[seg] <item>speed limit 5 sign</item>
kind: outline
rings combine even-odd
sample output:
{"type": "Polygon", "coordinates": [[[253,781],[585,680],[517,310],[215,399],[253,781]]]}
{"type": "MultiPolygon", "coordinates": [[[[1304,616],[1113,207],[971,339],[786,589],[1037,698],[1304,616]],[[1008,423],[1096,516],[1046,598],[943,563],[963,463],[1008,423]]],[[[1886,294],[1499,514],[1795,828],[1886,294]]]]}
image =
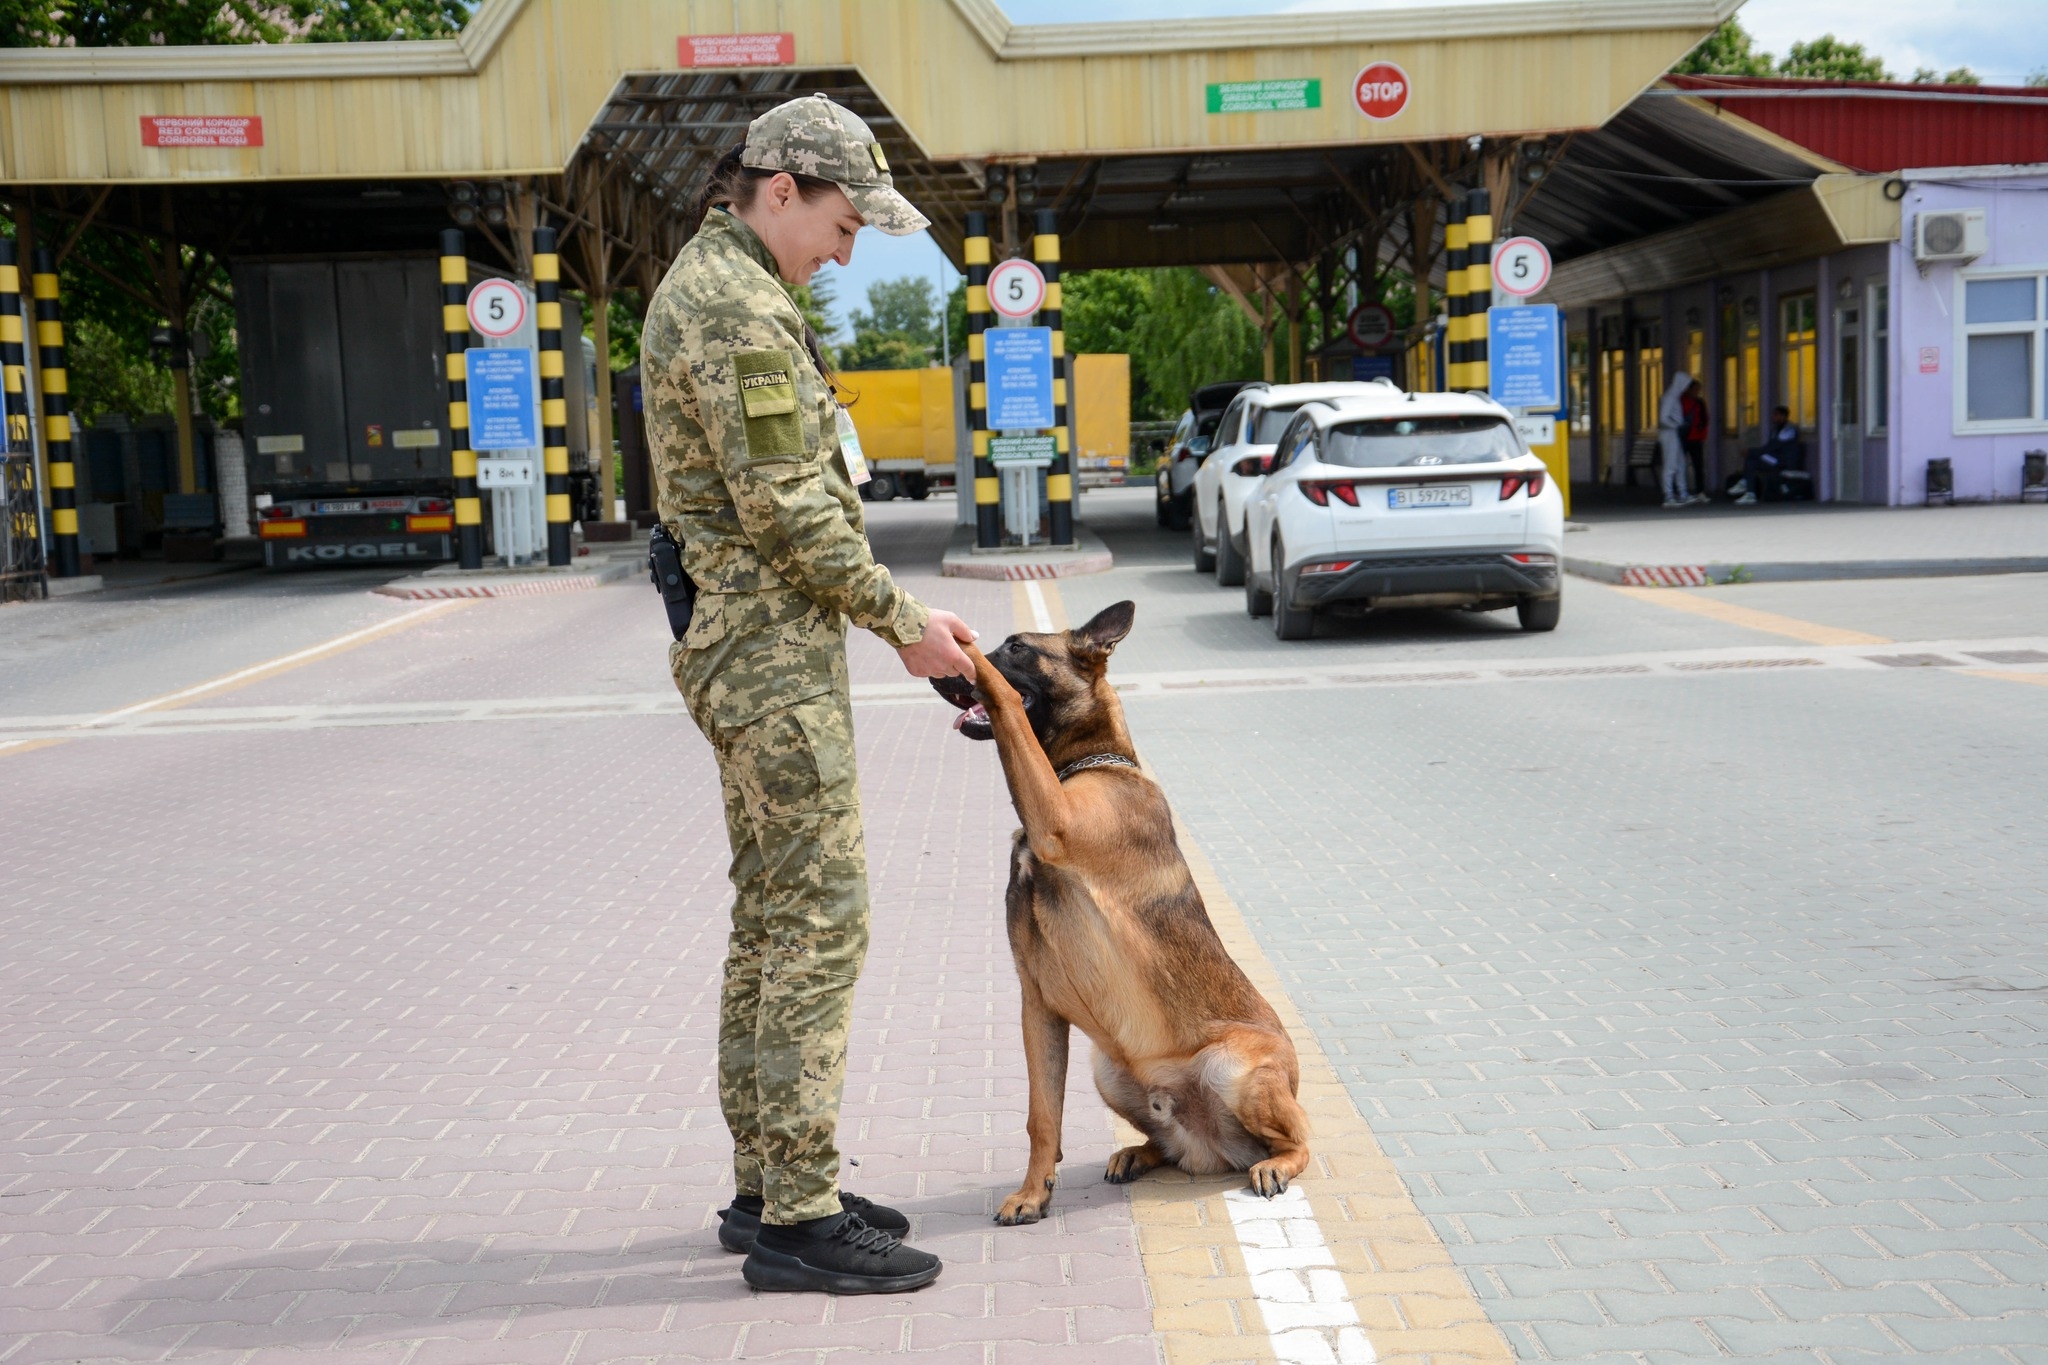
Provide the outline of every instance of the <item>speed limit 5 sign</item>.
{"type": "Polygon", "coordinates": [[[1047,290],[1046,282],[1040,269],[1029,260],[1014,257],[991,268],[986,284],[990,306],[1000,315],[1010,318],[1025,318],[1037,313],[1043,305],[1047,290]]]}
{"type": "Polygon", "coordinates": [[[502,339],[513,335],[524,325],[527,314],[527,304],[523,290],[503,279],[489,279],[481,282],[472,289],[467,300],[468,319],[473,330],[491,339],[502,339]]]}
{"type": "Polygon", "coordinates": [[[1492,259],[1492,272],[1496,291],[1517,297],[1529,297],[1541,291],[1547,284],[1551,274],[1552,264],[1548,251],[1541,243],[1530,237],[1520,236],[1507,239],[1494,248],[1492,259]]]}

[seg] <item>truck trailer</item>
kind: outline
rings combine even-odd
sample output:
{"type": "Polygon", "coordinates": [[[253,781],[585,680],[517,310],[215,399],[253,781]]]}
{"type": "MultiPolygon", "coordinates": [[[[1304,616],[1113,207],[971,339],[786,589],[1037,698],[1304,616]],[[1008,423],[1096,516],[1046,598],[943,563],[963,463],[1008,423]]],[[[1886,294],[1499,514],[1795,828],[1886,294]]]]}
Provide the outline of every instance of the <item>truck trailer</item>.
{"type": "MultiPolygon", "coordinates": [[[[418,565],[454,558],[454,498],[438,259],[430,255],[320,259],[244,259],[233,266],[249,486],[265,565],[274,568],[329,567],[352,564],[418,565]]],[[[591,471],[589,421],[568,423],[573,506],[588,517],[597,492],[591,471]]],[[[589,365],[564,365],[568,411],[581,414],[589,408],[589,365]]],[[[564,340],[584,360],[580,313],[573,301],[563,301],[564,340]]]]}

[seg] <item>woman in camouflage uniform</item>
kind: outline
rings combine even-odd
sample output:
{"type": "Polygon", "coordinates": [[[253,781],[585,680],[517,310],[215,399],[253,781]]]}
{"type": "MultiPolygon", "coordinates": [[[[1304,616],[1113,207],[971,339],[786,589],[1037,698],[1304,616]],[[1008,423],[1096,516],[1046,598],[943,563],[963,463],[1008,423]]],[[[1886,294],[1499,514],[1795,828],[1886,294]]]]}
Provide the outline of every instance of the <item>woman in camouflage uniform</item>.
{"type": "Polygon", "coordinates": [[[736,893],[721,1004],[719,1075],[722,1108],[735,1144],[736,1199],[722,1215],[721,1243],[748,1254],[744,1276],[757,1289],[898,1292],[932,1282],[940,1261],[900,1242],[909,1222],[900,1213],[838,1191],[836,1133],[853,991],[868,941],[867,889],[844,640],[847,620],[894,645],[913,676],[974,675],[960,644],[974,635],[956,615],[929,609],[895,584],[869,551],[857,486],[868,478],[851,425],[834,399],[820,345],[787,293],[829,260],[846,265],[861,225],[905,236],[927,223],[893,188],[883,153],[860,118],[820,95],[787,103],[752,121],[746,142],[718,162],[700,206],[704,219],[651,300],[642,337],[648,427],[661,513],[699,590],[693,624],[670,651],[673,676],[719,762],[736,893]]]}

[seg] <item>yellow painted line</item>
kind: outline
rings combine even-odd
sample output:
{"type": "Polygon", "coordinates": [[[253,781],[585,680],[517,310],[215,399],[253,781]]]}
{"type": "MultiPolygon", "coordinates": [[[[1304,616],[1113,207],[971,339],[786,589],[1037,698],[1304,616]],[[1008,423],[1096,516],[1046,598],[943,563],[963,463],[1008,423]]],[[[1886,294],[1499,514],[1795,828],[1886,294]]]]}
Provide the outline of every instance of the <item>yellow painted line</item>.
{"type": "MultiPolygon", "coordinates": [[[[328,641],[197,684],[83,720],[76,728],[84,733],[143,712],[181,707],[204,697],[238,689],[302,666],[337,655],[421,623],[430,618],[471,605],[474,599],[451,599],[416,608],[391,619],[338,636],[328,641]]],[[[0,746],[0,754],[15,754],[66,742],[59,737],[0,746]]]]}
{"type": "Polygon", "coordinates": [[[1755,630],[1784,636],[1817,645],[1880,645],[1894,643],[1890,638],[1815,623],[1730,603],[1716,598],[1700,596],[1693,590],[1602,585],[1611,591],[1671,609],[1687,612],[1755,630]]]}
{"type": "MultiPolygon", "coordinates": [[[[1312,1165],[1295,1187],[1304,1194],[1376,1361],[1507,1364],[1514,1356],[1383,1150],[1214,871],[1184,828],[1177,836],[1212,921],[1230,954],[1274,1007],[1295,1043],[1301,1068],[1300,1097],[1312,1123],[1312,1165]]],[[[1255,1285],[1225,1197],[1246,1188],[1244,1176],[1193,1178],[1169,1167],[1127,1186],[1139,1248],[1154,1306],[1154,1326],[1170,1365],[1302,1359],[1299,1340],[1283,1343],[1266,1316],[1276,1297],[1255,1285]]],[[[1066,621],[1055,582],[1037,583],[1049,611],[1066,621]]],[[[1120,1146],[1142,1140],[1136,1131],[1112,1116],[1120,1146]]],[[[1017,594],[1019,627],[1031,629],[1028,602],[1017,594]]],[[[1285,1323],[1284,1304],[1273,1316],[1285,1323]]]]}
{"type": "Polygon", "coordinates": [[[2028,673],[1993,670],[1966,669],[1961,671],[1970,676],[1983,677],[2044,687],[2048,687],[2048,673],[2028,673]]]}
{"type": "Polygon", "coordinates": [[[1013,583],[1013,613],[1020,630],[1043,633],[1071,628],[1064,607],[1053,580],[1021,580],[1013,583]]]}

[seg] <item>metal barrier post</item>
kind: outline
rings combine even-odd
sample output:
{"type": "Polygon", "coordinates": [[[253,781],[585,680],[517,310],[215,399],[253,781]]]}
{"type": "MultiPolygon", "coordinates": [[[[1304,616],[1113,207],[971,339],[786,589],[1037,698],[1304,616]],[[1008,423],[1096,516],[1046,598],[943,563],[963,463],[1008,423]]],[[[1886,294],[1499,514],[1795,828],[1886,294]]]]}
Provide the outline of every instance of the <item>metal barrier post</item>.
{"type": "Polygon", "coordinates": [[[470,447],[470,425],[466,389],[466,354],[471,338],[466,308],[468,293],[466,239],[461,229],[444,229],[441,234],[440,280],[442,285],[445,368],[448,391],[451,456],[459,567],[468,571],[482,568],[481,502],[477,482],[477,455],[470,447]]]}
{"type": "Polygon", "coordinates": [[[1466,197],[1467,264],[1466,269],[1468,388],[1485,391],[1490,383],[1488,316],[1492,301],[1491,255],[1494,236],[1489,190],[1484,187],[1470,189],[1466,197]]]}
{"type": "Polygon", "coordinates": [[[1445,232],[1445,267],[1447,319],[1445,370],[1445,389],[1452,393],[1470,388],[1468,376],[1467,285],[1467,209],[1463,197],[1450,202],[1445,232]]]}
{"type": "Polygon", "coordinates": [[[1050,514],[1050,543],[1057,546],[1074,544],[1073,475],[1069,420],[1069,369],[1065,350],[1056,211],[1042,208],[1036,214],[1033,257],[1046,281],[1045,296],[1036,323],[1051,330],[1055,455],[1047,473],[1047,496],[1050,514]]]}
{"type": "Polygon", "coordinates": [[[556,229],[539,225],[533,232],[533,262],[541,392],[542,432],[549,566],[565,566],[571,563],[571,506],[567,438],[567,415],[556,229]]]}
{"type": "Polygon", "coordinates": [[[969,428],[974,464],[974,494],[976,509],[977,548],[999,548],[1002,536],[1000,480],[989,454],[990,432],[988,428],[985,337],[989,308],[986,284],[990,267],[990,246],[985,212],[971,210],[966,216],[963,258],[965,263],[969,428]]]}
{"type": "Polygon", "coordinates": [[[36,337],[50,493],[54,558],[53,577],[78,577],[81,571],[75,471],[68,393],[65,341],[55,254],[47,248],[36,249],[32,279],[36,337]]]}

